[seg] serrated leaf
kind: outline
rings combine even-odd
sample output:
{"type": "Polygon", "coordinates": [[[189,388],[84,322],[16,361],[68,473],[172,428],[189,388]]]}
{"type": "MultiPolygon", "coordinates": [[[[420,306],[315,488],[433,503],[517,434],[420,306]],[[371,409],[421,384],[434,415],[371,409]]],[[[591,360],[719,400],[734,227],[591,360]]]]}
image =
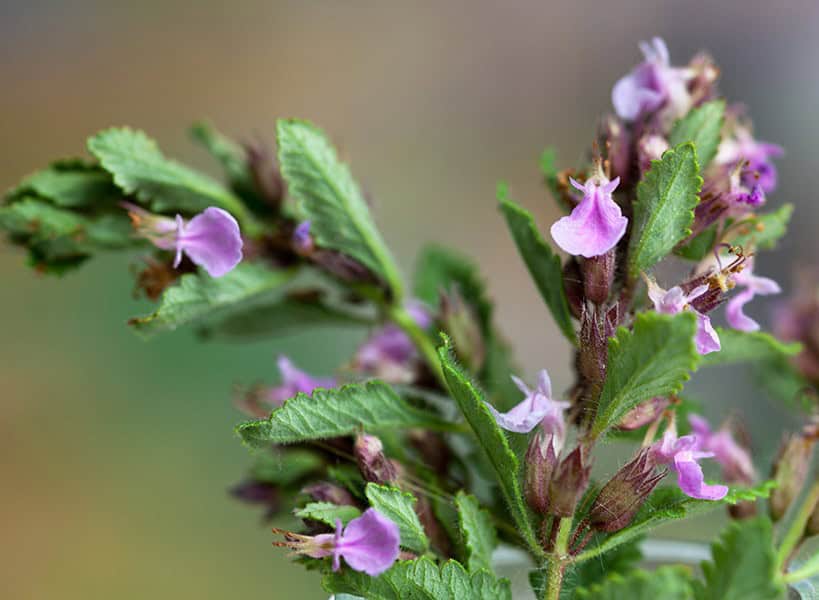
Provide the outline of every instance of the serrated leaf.
{"type": "Polygon", "coordinates": [[[452,395],[469,425],[474,432],[479,443],[495,472],[500,489],[520,535],[534,553],[539,556],[542,551],[534,533],[528,512],[523,500],[519,475],[519,463],[505,435],[484,403],[483,395],[472,380],[464,373],[453,357],[449,340],[444,335],[445,343],[438,351],[445,379],[452,395]]]}
{"type": "Polygon", "coordinates": [[[768,517],[759,517],[752,520],[745,520],[732,523],[724,530],[719,539],[712,544],[712,561],[701,563],[706,585],[696,584],[696,600],[746,600],[750,598],[757,600],[779,600],[785,598],[785,588],[776,566],[772,525],[768,517]]]}
{"type": "Polygon", "coordinates": [[[284,450],[278,449],[274,451],[267,451],[257,454],[250,472],[251,478],[255,481],[286,487],[298,482],[323,467],[324,461],[320,456],[313,452],[301,449],[292,449],[284,450]]]}
{"type": "Polygon", "coordinates": [[[652,166],[637,187],[637,199],[634,204],[634,210],[629,248],[629,273],[632,278],[637,278],[641,272],[648,270],[670,253],[678,243],[691,234],[690,227],[694,218],[694,209],[699,201],[698,197],[702,184],[693,144],[685,143],[665,152],[660,161],[652,161],[652,166]]]}
{"type": "Polygon", "coordinates": [[[674,147],[686,142],[692,142],[696,150],[697,159],[700,169],[704,172],[716,154],[720,141],[720,135],[724,119],[725,101],[720,99],[707,102],[696,108],[689,111],[687,115],[676,121],[669,137],[669,144],[674,147]]]}
{"type": "Polygon", "coordinates": [[[237,190],[254,190],[252,177],[247,162],[247,154],[241,146],[215,129],[209,122],[196,122],[190,129],[190,137],[204,147],[222,166],[232,187],[237,190]]]}
{"type": "Polygon", "coordinates": [[[416,498],[411,494],[392,487],[380,485],[371,482],[366,485],[365,494],[371,506],[379,512],[394,522],[400,528],[400,542],[401,546],[418,554],[425,554],[429,548],[429,542],[422,526],[414,509],[416,498]]]}
{"type": "Polygon", "coordinates": [[[734,245],[742,246],[747,254],[755,248],[764,250],[773,249],[776,245],[779,239],[785,235],[794,208],[792,204],[785,204],[775,211],[761,214],[743,220],[742,225],[735,225],[736,235],[729,237],[726,241],[734,245]]]}
{"type": "Polygon", "coordinates": [[[696,261],[700,261],[713,251],[715,245],[717,240],[717,223],[709,227],[688,241],[685,245],[675,248],[674,253],[679,256],[688,260],[696,261]]]}
{"type": "Polygon", "coordinates": [[[210,206],[218,206],[233,214],[243,227],[249,225],[248,216],[239,199],[223,186],[209,177],[164,156],[155,141],[141,131],[128,128],[111,128],[92,136],[88,141],[89,151],[99,160],[102,167],[112,175],[115,183],[127,194],[135,195],[139,201],[148,205],[154,212],[182,212],[193,213],[201,211],[210,206]]]}
{"type": "Polygon", "coordinates": [[[294,511],[294,515],[299,518],[317,521],[335,527],[337,518],[345,526],[351,520],[360,516],[361,512],[357,507],[348,505],[338,505],[327,502],[312,502],[294,511]]]}
{"type": "Polygon", "coordinates": [[[274,410],[268,419],[245,422],[235,429],[244,442],[252,446],[265,446],[272,443],[284,444],[349,435],[361,429],[422,427],[438,430],[448,430],[452,426],[430,413],[411,406],[388,385],[377,380],[362,384],[351,384],[332,389],[319,389],[308,395],[301,393],[286,401],[283,406],[274,410]]]}
{"type": "Polygon", "coordinates": [[[618,423],[627,412],[643,401],[656,396],[665,396],[679,392],[690,377],[689,373],[696,368],[699,358],[694,341],[696,326],[695,314],[687,312],[672,316],[649,312],[636,315],[632,331],[620,327],[609,341],[609,352],[605,378],[592,431],[595,437],[618,423]]]}
{"type": "Polygon", "coordinates": [[[90,208],[113,207],[123,197],[121,192],[113,183],[110,175],[98,166],[85,163],[79,160],[63,160],[54,163],[45,169],[36,172],[28,176],[13,190],[7,195],[9,203],[24,196],[35,197],[49,202],[56,206],[64,208],[90,208]]]}
{"type": "Polygon", "coordinates": [[[288,186],[288,193],[297,200],[303,217],[311,221],[311,232],[318,246],[338,251],[357,260],[387,284],[396,298],[400,298],[402,285],[401,278],[394,260],[373,221],[367,204],[347,165],[340,161],[334,149],[321,130],[309,123],[297,120],[278,120],[277,126],[278,156],[282,174],[288,186]]]}
{"type": "Polygon", "coordinates": [[[801,350],[801,343],[784,343],[767,333],[759,331],[755,332],[745,332],[733,329],[717,328],[722,350],[703,356],[702,366],[709,366],[751,362],[775,361],[785,357],[796,356],[801,350]]]}
{"type": "Polygon", "coordinates": [[[576,590],[574,598],[579,600],[691,600],[693,596],[691,572],[687,568],[676,566],[665,566],[650,572],[641,570],[632,572],[624,576],[616,573],[608,577],[603,583],[576,590]]]}
{"type": "Polygon", "coordinates": [[[348,593],[365,597],[370,600],[511,600],[511,589],[507,580],[497,578],[486,571],[481,570],[470,574],[458,563],[451,560],[440,567],[428,558],[421,558],[416,560],[400,562],[378,577],[372,578],[365,574],[348,569],[326,575],[323,580],[323,586],[329,593],[348,593]]]}
{"type": "Polygon", "coordinates": [[[233,311],[246,310],[265,300],[269,295],[291,279],[292,273],[288,271],[274,271],[259,264],[243,262],[223,277],[213,278],[203,271],[193,274],[184,274],[177,284],[167,289],[163,294],[158,308],[154,313],[141,317],[132,318],[129,322],[139,333],[149,336],[164,331],[171,331],[181,326],[207,319],[222,317],[233,311]]]}
{"type": "Polygon", "coordinates": [[[481,569],[491,570],[491,556],[497,544],[497,534],[490,514],[485,510],[481,508],[476,498],[463,492],[459,491],[455,498],[455,502],[458,512],[458,521],[468,558],[467,565],[470,571],[475,571],[481,569]]]}
{"type": "Polygon", "coordinates": [[[665,487],[657,489],[649,498],[629,526],[607,537],[578,555],[576,560],[580,562],[593,558],[610,551],[618,546],[646,533],[657,526],[676,520],[690,517],[705,513],[725,505],[734,505],[740,502],[753,501],[768,497],[775,485],[772,480],[750,488],[732,488],[723,500],[715,501],[693,499],[684,495],[677,487],[665,487]]]}
{"type": "Polygon", "coordinates": [[[572,344],[577,342],[575,331],[564,288],[561,262],[559,257],[555,254],[539,232],[531,214],[507,198],[506,186],[498,186],[498,196],[501,212],[503,213],[519,253],[523,259],[534,282],[559,328],[572,344]]]}

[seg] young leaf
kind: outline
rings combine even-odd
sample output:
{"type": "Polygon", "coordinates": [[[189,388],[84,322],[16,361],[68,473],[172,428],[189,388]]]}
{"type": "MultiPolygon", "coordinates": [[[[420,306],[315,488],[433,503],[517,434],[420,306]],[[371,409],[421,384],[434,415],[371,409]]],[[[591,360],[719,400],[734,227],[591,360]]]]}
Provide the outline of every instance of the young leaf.
{"type": "Polygon", "coordinates": [[[468,557],[468,567],[470,572],[482,569],[491,570],[491,556],[497,544],[497,534],[490,514],[485,510],[481,508],[476,498],[459,490],[455,500],[458,511],[458,520],[468,557]]]}
{"type": "Polygon", "coordinates": [[[702,171],[706,169],[716,154],[720,141],[720,134],[724,120],[725,100],[720,99],[707,102],[692,110],[684,117],[675,122],[669,138],[669,144],[674,147],[685,142],[692,142],[696,150],[696,157],[702,171]]]}
{"type": "Polygon", "coordinates": [[[348,505],[338,505],[327,502],[312,502],[294,511],[295,516],[302,519],[307,519],[321,522],[335,528],[337,518],[344,526],[351,520],[361,515],[361,511],[357,507],[348,505]]]}
{"type": "Polygon", "coordinates": [[[720,351],[711,353],[703,357],[702,366],[709,366],[750,362],[775,361],[783,357],[796,356],[801,350],[801,343],[785,343],[781,342],[771,335],[764,332],[745,332],[728,328],[717,328],[718,333],[722,347],[720,351]]]}
{"type": "Polygon", "coordinates": [[[27,177],[6,196],[9,203],[24,196],[45,200],[58,207],[76,209],[94,209],[115,207],[117,202],[122,199],[122,194],[113,183],[110,175],[98,166],[89,164],[79,160],[63,160],[54,163],[45,169],[38,171],[27,177]]]}
{"type": "Polygon", "coordinates": [[[388,284],[397,300],[401,295],[401,277],[392,257],[373,221],[366,202],[347,165],[339,160],[335,150],[321,131],[310,123],[297,120],[278,120],[277,125],[278,157],[283,177],[287,182],[289,194],[298,200],[302,215],[311,221],[311,232],[318,246],[338,251],[357,260],[388,284]]]}
{"type": "Polygon", "coordinates": [[[705,580],[705,585],[698,582],[695,586],[697,600],[745,600],[749,598],[756,600],[781,600],[785,595],[785,589],[781,577],[777,570],[771,521],[766,517],[759,517],[754,519],[731,523],[716,542],[712,543],[712,561],[703,563],[702,567],[705,580]]]}
{"type": "Polygon", "coordinates": [[[686,568],[677,566],[665,566],[650,572],[641,570],[632,572],[624,576],[616,573],[611,575],[602,583],[576,590],[574,597],[577,600],[691,600],[693,597],[691,572],[686,568]]]}
{"type": "Polygon", "coordinates": [[[452,426],[434,415],[411,406],[388,385],[377,380],[362,384],[349,384],[339,388],[315,390],[310,396],[301,393],[290,399],[281,407],[273,411],[268,419],[245,422],[235,429],[244,442],[252,446],[266,446],[272,443],[284,444],[349,435],[361,429],[421,427],[445,431],[452,426]]]}
{"type": "Polygon", "coordinates": [[[258,264],[243,262],[225,276],[218,278],[212,278],[203,272],[183,275],[178,283],[164,292],[158,308],[154,313],[143,317],[132,318],[129,322],[139,333],[149,336],[159,332],[171,331],[182,325],[188,324],[208,318],[224,317],[226,312],[246,310],[262,301],[273,291],[285,284],[293,275],[288,271],[273,271],[258,264]]]}
{"type": "Polygon", "coordinates": [[[371,506],[379,512],[394,522],[400,528],[400,542],[401,546],[418,554],[425,554],[429,547],[429,541],[414,509],[416,498],[410,493],[406,493],[396,488],[376,484],[371,482],[366,485],[366,496],[371,506]]]}
{"type": "Polygon", "coordinates": [[[563,284],[562,268],[560,258],[555,254],[539,232],[531,214],[527,211],[508,199],[506,185],[499,185],[497,193],[501,210],[504,215],[518,250],[525,263],[536,286],[561,331],[572,343],[576,343],[576,335],[563,284]]]}
{"type": "Polygon", "coordinates": [[[326,575],[323,580],[323,587],[330,593],[347,593],[375,600],[512,600],[512,595],[508,580],[497,578],[485,570],[469,573],[457,562],[450,560],[440,567],[428,558],[421,558],[416,560],[399,562],[377,578],[370,577],[363,573],[347,569],[326,575]]]}
{"type": "Polygon", "coordinates": [[[483,395],[455,361],[452,355],[449,339],[444,336],[445,344],[439,350],[441,364],[450,392],[477,438],[495,472],[501,490],[520,535],[535,554],[540,555],[542,551],[534,533],[528,512],[524,503],[520,485],[518,460],[510,447],[508,440],[485,405],[483,395]]]}
{"type": "Polygon", "coordinates": [[[761,498],[767,498],[775,485],[774,481],[769,481],[751,488],[733,488],[722,500],[716,501],[694,499],[686,496],[676,487],[664,487],[658,489],[652,494],[629,526],[607,537],[594,546],[587,549],[576,557],[576,561],[580,562],[593,558],[610,551],[618,546],[646,533],[652,529],[673,520],[687,518],[708,512],[725,505],[734,505],[740,502],[757,500],[761,498]]]}
{"type": "Polygon", "coordinates": [[[695,261],[700,261],[713,251],[715,245],[717,240],[717,224],[713,224],[688,241],[685,245],[675,248],[674,253],[679,256],[688,260],[695,261]]]}
{"type": "Polygon", "coordinates": [[[670,253],[678,243],[691,234],[690,227],[694,218],[694,209],[699,201],[698,197],[702,184],[693,144],[685,143],[665,152],[660,161],[653,161],[651,168],[637,187],[637,199],[634,205],[634,211],[629,249],[629,275],[636,279],[642,271],[646,271],[670,253]]]}
{"type": "Polygon", "coordinates": [[[689,372],[695,369],[699,358],[694,341],[696,326],[695,314],[687,312],[672,316],[649,312],[637,315],[631,331],[621,327],[609,341],[609,353],[605,380],[592,430],[595,437],[618,423],[626,413],[642,401],[657,396],[665,396],[679,392],[690,376],[689,372]]]}
{"type": "Polygon", "coordinates": [[[143,132],[126,128],[112,128],[99,133],[88,139],[88,150],[99,160],[102,167],[112,175],[115,183],[127,194],[133,194],[142,202],[148,204],[155,212],[198,212],[210,206],[218,206],[232,213],[243,226],[247,224],[247,216],[243,205],[231,192],[209,177],[164,156],[155,142],[143,132]]]}
{"type": "Polygon", "coordinates": [[[747,252],[755,248],[764,250],[773,249],[780,238],[785,235],[794,208],[792,204],[785,204],[773,212],[761,214],[744,220],[742,224],[735,226],[738,234],[727,240],[731,244],[742,246],[747,252]]]}

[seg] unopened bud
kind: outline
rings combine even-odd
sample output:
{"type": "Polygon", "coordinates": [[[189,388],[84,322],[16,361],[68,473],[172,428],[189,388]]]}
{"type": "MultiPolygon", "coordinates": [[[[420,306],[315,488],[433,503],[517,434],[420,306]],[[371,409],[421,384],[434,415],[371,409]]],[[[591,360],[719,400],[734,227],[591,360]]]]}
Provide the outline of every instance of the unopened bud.
{"type": "Polygon", "coordinates": [[[349,491],[335,484],[325,481],[321,481],[304,488],[302,491],[311,497],[311,499],[317,502],[323,502],[343,506],[348,505],[353,506],[357,503],[349,491]]]}
{"type": "Polygon", "coordinates": [[[558,462],[557,454],[560,450],[555,447],[556,439],[554,434],[546,434],[542,429],[538,429],[536,434],[531,438],[525,457],[525,463],[526,467],[524,485],[526,499],[529,505],[536,513],[544,515],[549,513],[549,490],[552,477],[558,462]]]}
{"type": "Polygon", "coordinates": [[[670,403],[670,399],[663,397],[655,397],[639,404],[626,414],[617,425],[618,429],[624,431],[634,430],[644,426],[657,420],[670,403]]]}
{"type": "Polygon", "coordinates": [[[614,532],[624,528],[631,522],[635,515],[659,481],[666,475],[667,471],[655,472],[656,465],[649,448],[644,448],[637,456],[619,470],[601,490],[591,507],[588,518],[592,528],[606,532],[614,532]]]}
{"type": "Polygon", "coordinates": [[[638,166],[641,174],[646,173],[651,167],[651,162],[660,159],[663,153],[669,149],[669,143],[664,137],[654,134],[649,134],[640,138],[637,145],[638,166]]]}
{"type": "Polygon", "coordinates": [[[607,161],[611,169],[610,178],[620,177],[622,184],[627,184],[631,173],[631,134],[620,119],[611,115],[604,118],[599,129],[599,136],[603,146],[606,150],[607,161]]]}
{"type": "Polygon", "coordinates": [[[442,325],[451,338],[459,358],[470,370],[478,372],[484,364],[486,350],[480,326],[474,312],[464,301],[459,291],[455,288],[449,292],[442,292],[440,296],[441,314],[442,325]]]}
{"type": "Polygon", "coordinates": [[[310,256],[315,249],[315,243],[310,231],[311,227],[311,222],[309,220],[301,222],[294,230],[292,237],[292,243],[294,251],[301,256],[310,256]]]}
{"type": "Polygon", "coordinates": [[[783,517],[792,503],[800,493],[806,478],[813,448],[816,440],[808,436],[796,434],[790,434],[784,439],[773,467],[771,476],[777,483],[770,496],[769,508],[771,517],[775,522],[783,517]]]}
{"type": "Polygon", "coordinates": [[[559,464],[550,482],[549,495],[549,513],[561,517],[568,517],[572,516],[578,501],[588,486],[591,468],[591,464],[586,464],[580,445],[559,464]]]}
{"type": "Polygon", "coordinates": [[[608,300],[613,283],[615,267],[615,249],[613,248],[606,253],[582,260],[582,266],[584,293],[586,298],[596,304],[604,304],[608,300]]]}
{"type": "Polygon", "coordinates": [[[356,439],[354,447],[354,453],[360,471],[365,481],[381,484],[393,483],[398,477],[398,471],[394,463],[384,455],[383,445],[378,437],[366,434],[359,434],[356,439]]]}
{"type": "Polygon", "coordinates": [[[246,145],[248,164],[255,186],[261,198],[270,206],[277,210],[281,207],[284,196],[284,181],[277,166],[272,149],[264,143],[259,142],[246,145]]]}

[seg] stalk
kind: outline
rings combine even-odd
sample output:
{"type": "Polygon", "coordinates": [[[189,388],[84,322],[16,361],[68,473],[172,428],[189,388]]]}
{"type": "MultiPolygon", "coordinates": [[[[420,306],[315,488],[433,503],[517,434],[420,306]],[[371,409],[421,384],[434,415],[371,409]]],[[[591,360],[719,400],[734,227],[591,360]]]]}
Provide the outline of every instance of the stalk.
{"type": "Polygon", "coordinates": [[[557,533],[555,540],[554,547],[550,549],[547,555],[548,559],[546,586],[541,600],[559,600],[562,583],[566,565],[572,561],[568,553],[568,548],[572,522],[572,517],[561,518],[557,524],[557,533]]]}

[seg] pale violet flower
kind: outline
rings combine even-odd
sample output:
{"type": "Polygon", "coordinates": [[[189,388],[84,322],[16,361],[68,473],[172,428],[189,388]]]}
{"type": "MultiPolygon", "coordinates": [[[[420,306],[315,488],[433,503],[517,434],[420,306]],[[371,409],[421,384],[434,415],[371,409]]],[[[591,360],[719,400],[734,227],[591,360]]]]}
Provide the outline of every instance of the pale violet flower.
{"type": "Polygon", "coordinates": [[[757,295],[766,295],[777,294],[781,292],[780,286],[773,280],[769,278],[753,275],[753,260],[747,260],[743,271],[734,276],[733,280],[737,286],[746,288],[733,297],[726,306],[726,318],[730,326],[735,329],[748,332],[757,331],[760,327],[758,323],[744,313],[744,306],[757,295]]]}
{"type": "Polygon", "coordinates": [[[683,493],[693,498],[707,500],[720,500],[728,494],[728,487],[723,485],[712,485],[705,483],[703,472],[698,462],[701,459],[714,456],[714,452],[705,452],[698,449],[696,436],[689,435],[678,438],[672,430],[666,430],[662,440],[657,442],[652,446],[653,456],[657,463],[667,465],[677,473],[678,484],[683,493]]]}
{"type": "Polygon", "coordinates": [[[333,388],[336,384],[335,378],[314,377],[296,367],[288,357],[282,355],[277,358],[277,365],[281,375],[281,383],[277,386],[271,387],[268,392],[268,398],[271,405],[280,406],[287,400],[295,396],[299,393],[310,394],[317,388],[333,388]]]}
{"type": "Polygon", "coordinates": [[[707,420],[698,415],[692,414],[688,419],[696,438],[697,449],[703,451],[712,453],[715,460],[722,466],[725,479],[729,481],[749,485],[755,480],[755,472],[749,452],[735,441],[730,431],[725,426],[714,432],[707,420]]]}
{"type": "Polygon", "coordinates": [[[688,310],[694,313],[697,319],[697,331],[695,335],[695,343],[699,354],[704,355],[721,349],[719,337],[712,325],[710,318],[694,309],[689,303],[707,292],[710,286],[706,285],[698,286],[687,294],[678,285],[666,291],[659,287],[654,281],[647,279],[648,285],[648,294],[654,305],[656,312],[673,315],[688,310]]]}

